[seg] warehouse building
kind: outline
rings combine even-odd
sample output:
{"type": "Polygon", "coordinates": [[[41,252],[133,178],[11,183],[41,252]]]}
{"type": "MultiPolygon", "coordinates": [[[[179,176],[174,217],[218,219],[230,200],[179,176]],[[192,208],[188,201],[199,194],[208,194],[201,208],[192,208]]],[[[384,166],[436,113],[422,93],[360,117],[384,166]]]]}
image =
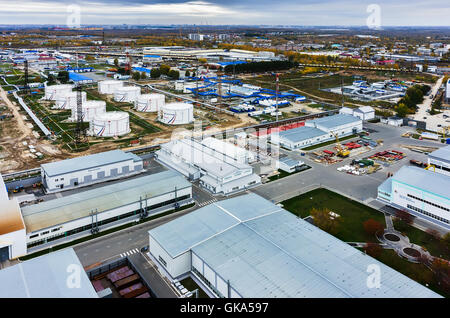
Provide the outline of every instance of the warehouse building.
{"type": "Polygon", "coordinates": [[[132,153],[126,153],[121,150],[114,150],[106,152],[59,161],[41,165],[41,174],[43,184],[47,193],[57,192],[70,189],[83,187],[97,183],[121,178],[143,172],[143,159],[132,153]]]}
{"type": "Polygon", "coordinates": [[[405,210],[417,218],[423,219],[438,225],[450,231],[450,177],[442,174],[412,166],[404,166],[392,177],[383,182],[378,188],[378,200],[388,205],[400,210],[405,210]]]}
{"type": "Polygon", "coordinates": [[[192,185],[181,175],[175,171],[170,170],[154,174],[138,177],[105,186],[32,205],[22,207],[22,213],[26,229],[27,242],[28,246],[42,243],[59,238],[63,238],[78,233],[88,231],[94,227],[121,221],[127,218],[135,218],[141,214],[153,215],[192,203],[192,185]]]}
{"type": "Polygon", "coordinates": [[[238,298],[317,297],[381,297],[385,298],[406,297],[440,297],[439,295],[355,248],[323,231],[306,221],[255,194],[248,194],[209,205],[149,231],[149,247],[150,255],[160,269],[170,279],[182,279],[189,275],[194,277],[218,297],[238,298]],[[383,275],[379,286],[369,286],[368,281],[370,266],[377,266],[383,275]]]}
{"type": "Polygon", "coordinates": [[[340,108],[339,113],[340,114],[350,115],[358,118],[364,121],[371,120],[375,118],[375,111],[372,107],[368,106],[363,106],[358,108],[354,109],[353,108],[345,107],[340,108]]]}
{"type": "Polygon", "coordinates": [[[256,153],[222,140],[213,137],[209,137],[202,140],[202,144],[219,152],[234,159],[240,163],[249,164],[253,163],[257,161],[257,157],[256,153]]]}
{"type": "Polygon", "coordinates": [[[17,199],[9,200],[7,191],[2,177],[0,173],[0,253],[0,264],[5,261],[17,258],[26,254],[25,226],[17,199]]]}
{"type": "Polygon", "coordinates": [[[339,114],[331,116],[324,117],[314,120],[306,121],[304,126],[283,131],[271,134],[271,142],[277,144],[290,150],[300,149],[332,140],[335,138],[334,134],[342,137],[357,133],[362,131],[362,120],[357,117],[345,114],[339,114]]]}
{"type": "Polygon", "coordinates": [[[0,298],[98,298],[98,296],[77,256],[72,248],[68,248],[50,253],[6,268],[0,271],[0,298]]]}
{"type": "Polygon", "coordinates": [[[439,173],[446,175],[450,177],[450,146],[446,146],[444,147],[439,149],[433,152],[428,155],[428,164],[432,166],[432,170],[439,173]]]}
{"type": "Polygon", "coordinates": [[[319,144],[325,142],[334,138],[332,134],[323,131],[317,128],[311,127],[302,126],[297,128],[287,130],[276,133],[271,134],[271,142],[279,145],[290,150],[301,149],[312,145],[319,144]]]}
{"type": "Polygon", "coordinates": [[[345,136],[358,133],[362,131],[363,127],[361,119],[356,117],[343,114],[338,114],[336,115],[328,116],[304,122],[306,127],[314,127],[328,133],[332,132],[340,136],[345,136]]]}
{"type": "Polygon", "coordinates": [[[257,175],[253,173],[253,168],[246,164],[240,163],[233,158],[213,148],[210,148],[198,141],[190,139],[183,139],[179,140],[174,140],[168,143],[161,145],[161,149],[156,152],[156,157],[158,161],[167,166],[178,171],[191,180],[199,180],[200,185],[214,194],[228,194],[247,189],[261,183],[261,178],[257,175]]]}

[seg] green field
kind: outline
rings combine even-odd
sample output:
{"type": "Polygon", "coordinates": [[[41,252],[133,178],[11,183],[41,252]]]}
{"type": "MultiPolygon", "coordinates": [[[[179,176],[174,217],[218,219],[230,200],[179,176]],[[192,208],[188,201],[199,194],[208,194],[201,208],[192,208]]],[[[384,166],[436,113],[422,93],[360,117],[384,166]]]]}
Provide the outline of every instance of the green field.
{"type": "Polygon", "coordinates": [[[309,216],[312,208],[328,208],[332,211],[340,215],[342,223],[339,231],[336,237],[346,242],[377,242],[376,238],[371,236],[366,233],[363,227],[363,223],[369,219],[373,219],[385,225],[384,215],[378,211],[360,203],[323,188],[320,188],[282,202],[285,209],[302,218],[309,216]]]}
{"type": "Polygon", "coordinates": [[[277,175],[272,176],[268,178],[271,181],[277,180],[282,178],[296,174],[307,170],[311,168],[310,166],[304,166],[305,168],[302,167],[302,170],[297,171],[290,173],[284,171],[280,169],[278,170],[279,174],[277,175]]]}

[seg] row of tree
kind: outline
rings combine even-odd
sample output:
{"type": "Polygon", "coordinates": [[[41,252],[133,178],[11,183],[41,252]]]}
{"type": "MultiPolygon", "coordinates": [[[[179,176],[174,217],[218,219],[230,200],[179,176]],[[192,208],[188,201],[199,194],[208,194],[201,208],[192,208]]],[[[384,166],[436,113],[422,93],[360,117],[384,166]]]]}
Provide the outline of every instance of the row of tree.
{"type": "Polygon", "coordinates": [[[232,65],[227,65],[224,69],[225,72],[229,74],[236,73],[254,73],[274,71],[286,70],[296,66],[298,64],[290,61],[266,61],[264,62],[254,62],[232,65]]]}
{"type": "Polygon", "coordinates": [[[422,103],[424,99],[424,95],[425,95],[430,91],[431,87],[428,85],[415,85],[408,88],[406,92],[404,97],[399,101],[397,105],[394,109],[399,117],[404,117],[408,114],[414,114],[417,109],[417,105],[422,103]]]}

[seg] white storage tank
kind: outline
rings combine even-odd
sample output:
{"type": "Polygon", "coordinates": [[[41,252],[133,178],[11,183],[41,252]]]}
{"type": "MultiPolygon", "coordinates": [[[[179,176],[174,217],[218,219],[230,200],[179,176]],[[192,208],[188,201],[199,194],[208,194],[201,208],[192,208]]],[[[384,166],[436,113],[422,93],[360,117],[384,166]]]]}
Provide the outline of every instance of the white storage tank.
{"type": "MultiPolygon", "coordinates": [[[[95,100],[91,100],[83,103],[82,108],[82,120],[85,122],[89,122],[93,120],[95,116],[100,115],[106,112],[106,102],[104,101],[95,100]]],[[[78,116],[77,115],[77,109],[75,106],[73,109],[72,107],[72,112],[71,116],[68,120],[75,121],[76,121],[78,116]]]]}
{"type": "Polygon", "coordinates": [[[191,123],[194,119],[193,112],[193,105],[188,103],[169,103],[160,108],[159,113],[158,120],[163,123],[170,125],[178,125],[187,124],[191,123]]]}
{"type": "Polygon", "coordinates": [[[107,80],[99,82],[98,83],[98,90],[100,94],[114,94],[115,91],[120,88],[123,87],[124,82],[116,80],[107,80]]]}
{"type": "Polygon", "coordinates": [[[165,105],[165,95],[161,94],[144,94],[139,96],[135,102],[135,107],[137,111],[144,112],[156,112],[162,107],[165,105]]]}
{"type": "MultiPolygon", "coordinates": [[[[58,109],[70,109],[76,107],[77,107],[77,92],[75,91],[76,92],[65,93],[57,96],[55,100],[55,108],[58,109]]],[[[81,95],[82,103],[86,103],[87,97],[86,92],[81,92],[81,95]]]]}
{"type": "Polygon", "coordinates": [[[122,136],[128,134],[130,131],[129,118],[129,114],[126,112],[119,112],[116,111],[112,112],[107,112],[95,115],[93,119],[90,123],[90,130],[93,136],[100,137],[109,137],[122,136]]]}
{"type": "Polygon", "coordinates": [[[117,102],[134,102],[140,94],[141,90],[140,87],[136,86],[128,86],[126,87],[122,87],[115,90],[114,95],[114,100],[117,102]]]}
{"type": "Polygon", "coordinates": [[[47,100],[56,100],[57,96],[70,93],[72,90],[73,86],[69,84],[65,84],[63,85],[56,85],[46,86],[45,89],[45,94],[44,99],[47,100]]]}

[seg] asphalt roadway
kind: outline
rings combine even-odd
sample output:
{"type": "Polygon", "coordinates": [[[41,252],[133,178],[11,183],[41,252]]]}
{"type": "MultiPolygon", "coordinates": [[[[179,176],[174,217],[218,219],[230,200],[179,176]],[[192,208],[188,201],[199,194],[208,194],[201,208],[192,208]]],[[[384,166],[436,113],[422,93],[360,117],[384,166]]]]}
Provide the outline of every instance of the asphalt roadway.
{"type": "MultiPolygon", "coordinates": [[[[379,209],[383,207],[376,199],[378,186],[387,178],[387,173],[396,171],[402,166],[408,164],[410,159],[426,161],[426,155],[401,148],[401,144],[441,147],[445,145],[437,142],[400,137],[403,132],[415,130],[413,128],[388,126],[383,124],[366,124],[365,128],[375,131],[369,135],[374,140],[383,139],[384,144],[358,157],[359,158],[387,149],[394,149],[407,153],[406,158],[371,175],[356,176],[337,171],[336,168],[351,162],[352,158],[347,158],[342,162],[327,166],[313,161],[306,156],[301,156],[299,152],[287,152],[290,156],[298,158],[313,168],[303,172],[258,186],[248,191],[253,192],[276,203],[305,192],[314,187],[322,185],[379,209]]],[[[143,247],[148,245],[148,234],[149,230],[188,213],[204,205],[223,199],[223,197],[214,197],[194,184],[193,189],[193,196],[197,203],[195,207],[166,216],[75,246],[74,248],[83,266],[87,266],[122,257],[128,252],[139,250],[143,247]]]]}

